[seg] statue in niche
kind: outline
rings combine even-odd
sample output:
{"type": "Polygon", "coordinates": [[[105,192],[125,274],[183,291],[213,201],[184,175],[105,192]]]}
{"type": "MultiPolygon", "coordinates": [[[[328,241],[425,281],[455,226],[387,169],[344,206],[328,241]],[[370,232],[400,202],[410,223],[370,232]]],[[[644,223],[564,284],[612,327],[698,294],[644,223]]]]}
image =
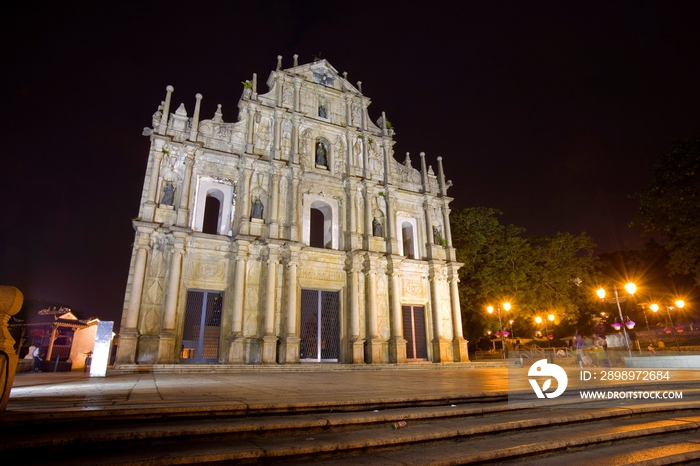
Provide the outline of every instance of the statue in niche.
{"type": "Polygon", "coordinates": [[[433,236],[434,244],[439,245],[441,245],[442,241],[442,238],[440,234],[440,231],[437,227],[433,226],[433,236]]]}
{"type": "Polygon", "coordinates": [[[174,194],[175,188],[172,183],[172,181],[167,181],[163,189],[163,194],[161,200],[161,205],[167,205],[172,206],[174,203],[174,194]]]}
{"type": "Polygon", "coordinates": [[[318,141],[317,143],[316,152],[316,165],[323,166],[325,167],[327,164],[327,152],[325,146],[325,145],[322,141],[318,141]]]}
{"type": "Polygon", "coordinates": [[[378,219],[375,217],[372,222],[373,228],[373,236],[378,237],[382,237],[383,235],[382,226],[378,219]]]}
{"type": "Polygon", "coordinates": [[[318,106],[318,116],[322,118],[328,118],[328,113],[325,105],[322,104],[318,106]]]}
{"type": "Polygon", "coordinates": [[[256,219],[262,219],[263,217],[263,213],[264,207],[262,202],[259,197],[257,197],[253,200],[251,214],[251,218],[256,219]]]}

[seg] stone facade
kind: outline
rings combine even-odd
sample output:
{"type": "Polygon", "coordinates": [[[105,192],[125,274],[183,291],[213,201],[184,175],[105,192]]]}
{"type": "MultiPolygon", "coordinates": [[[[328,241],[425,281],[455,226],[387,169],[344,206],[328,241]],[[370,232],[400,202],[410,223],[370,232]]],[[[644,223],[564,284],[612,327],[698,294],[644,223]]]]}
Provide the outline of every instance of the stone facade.
{"type": "Polygon", "coordinates": [[[166,364],[196,362],[276,364],[322,361],[361,364],[403,363],[413,361],[468,362],[466,342],[463,338],[457,283],[459,266],[451,242],[447,188],[440,157],[437,176],[420,153],[420,170],[413,168],[408,153],[403,164],[393,158],[394,133],[383,114],[374,124],[368,116],[369,98],[324,60],[298,66],[296,56],[293,68],[281,69],[281,57],[267,81],[268,93],[258,94],[256,76],[244,86],[235,122],[224,122],[221,104],[212,119],[199,121],[201,95],[197,94],[192,118],[182,104],[170,114],[172,87],[168,85],[166,97],[153,117],[152,127],[144,130],[151,142],[139,214],[133,223],[136,232],[123,313],[117,364],[166,364]]]}

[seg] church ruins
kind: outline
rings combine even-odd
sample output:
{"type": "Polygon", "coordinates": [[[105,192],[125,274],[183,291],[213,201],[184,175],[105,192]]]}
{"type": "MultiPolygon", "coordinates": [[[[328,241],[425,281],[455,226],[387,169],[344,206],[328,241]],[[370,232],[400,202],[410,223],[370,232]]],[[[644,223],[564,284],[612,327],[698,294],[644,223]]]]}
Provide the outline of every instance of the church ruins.
{"type": "Polygon", "coordinates": [[[458,289],[458,268],[450,234],[448,186],[439,157],[436,175],[422,152],[416,169],[407,154],[403,164],[393,159],[394,132],[384,114],[374,123],[369,116],[370,99],[323,59],[299,66],[295,55],[293,68],[282,69],[281,58],[267,80],[268,92],[258,94],[256,76],[245,82],[234,122],[225,122],[221,104],[211,120],[200,120],[201,95],[197,93],[191,117],[182,104],[171,114],[172,85],[145,133],[151,141],[138,218],[133,220],[135,236],[122,319],[117,366],[131,364],[217,363],[222,364],[285,364],[305,362],[335,362],[351,364],[382,364],[418,361],[468,362],[467,343],[463,338],[458,289]]]}

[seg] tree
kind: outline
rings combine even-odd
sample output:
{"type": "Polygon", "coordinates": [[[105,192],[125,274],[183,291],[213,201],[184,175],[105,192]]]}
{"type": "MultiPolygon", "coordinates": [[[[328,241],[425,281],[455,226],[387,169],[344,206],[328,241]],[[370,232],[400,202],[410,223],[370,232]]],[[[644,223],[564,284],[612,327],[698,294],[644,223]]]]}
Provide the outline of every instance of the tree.
{"type": "Polygon", "coordinates": [[[696,138],[672,144],[671,151],[665,155],[654,165],[652,185],[631,196],[639,199],[639,207],[634,222],[642,226],[645,232],[659,235],[666,241],[664,246],[669,254],[669,269],[676,274],[694,274],[696,283],[700,284],[700,136],[696,138]]]}
{"type": "Polygon", "coordinates": [[[508,300],[514,305],[507,319],[515,319],[521,326],[516,332],[528,329],[532,318],[536,313],[554,312],[560,323],[576,324],[585,310],[596,303],[592,290],[595,283],[595,260],[592,255],[595,245],[591,238],[582,233],[579,237],[564,232],[548,237],[523,237],[524,228],[501,225],[496,217],[501,212],[488,208],[468,208],[451,214],[453,243],[457,250],[457,259],[465,264],[460,270],[460,298],[462,305],[463,321],[467,338],[478,338],[483,335],[486,324],[484,312],[487,305],[508,300]]]}

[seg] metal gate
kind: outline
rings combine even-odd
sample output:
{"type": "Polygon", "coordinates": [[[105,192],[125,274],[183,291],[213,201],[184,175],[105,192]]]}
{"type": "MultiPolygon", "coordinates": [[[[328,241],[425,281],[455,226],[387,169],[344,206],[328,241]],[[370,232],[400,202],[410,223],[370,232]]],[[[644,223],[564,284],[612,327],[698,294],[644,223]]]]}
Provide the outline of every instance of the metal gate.
{"type": "Polygon", "coordinates": [[[338,362],[340,355],[340,326],[339,309],[340,305],[339,292],[301,289],[301,326],[300,361],[331,362],[338,362]]]}
{"type": "Polygon", "coordinates": [[[181,362],[218,362],[218,355],[223,293],[216,291],[188,291],[186,303],[182,342],[181,362]]]}
{"type": "Polygon", "coordinates": [[[402,306],[404,338],[407,340],[406,353],[407,360],[427,360],[427,352],[425,326],[424,306],[402,306]]]}

